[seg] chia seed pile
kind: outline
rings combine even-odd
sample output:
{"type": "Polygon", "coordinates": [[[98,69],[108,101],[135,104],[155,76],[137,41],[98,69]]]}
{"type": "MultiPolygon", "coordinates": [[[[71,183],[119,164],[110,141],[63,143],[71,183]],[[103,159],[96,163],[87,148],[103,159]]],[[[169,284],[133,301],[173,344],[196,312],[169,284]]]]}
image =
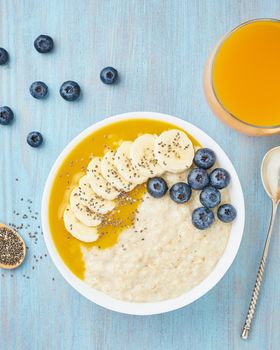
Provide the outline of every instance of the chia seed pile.
{"type": "Polygon", "coordinates": [[[5,265],[13,265],[11,266],[18,265],[24,258],[24,244],[14,231],[6,227],[0,227],[0,264],[5,265]]]}
{"type": "MultiPolygon", "coordinates": [[[[49,260],[43,240],[43,233],[41,229],[39,210],[36,210],[31,199],[24,197],[19,197],[20,205],[17,207],[22,209],[18,210],[16,205],[14,205],[13,215],[7,225],[14,230],[19,232],[26,244],[26,253],[25,262],[19,267],[15,271],[11,270],[1,269],[0,277],[3,279],[17,277],[21,277],[27,280],[30,280],[34,274],[42,268],[44,268],[43,264],[49,260]]],[[[1,236],[0,239],[0,264],[3,258],[1,248],[1,236]]],[[[15,181],[18,185],[20,182],[19,178],[14,178],[15,181]]],[[[50,276],[53,282],[56,279],[52,276],[50,276]]]]}

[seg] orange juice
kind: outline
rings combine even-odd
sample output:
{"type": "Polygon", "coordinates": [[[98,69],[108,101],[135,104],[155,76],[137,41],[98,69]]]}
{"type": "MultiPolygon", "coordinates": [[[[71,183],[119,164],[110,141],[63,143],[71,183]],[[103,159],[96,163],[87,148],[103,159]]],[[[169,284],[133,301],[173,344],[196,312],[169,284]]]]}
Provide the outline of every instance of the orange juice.
{"type": "MultiPolygon", "coordinates": [[[[225,36],[219,44],[214,53],[210,62],[210,80],[213,97],[224,111],[224,116],[218,106],[212,106],[214,110],[223,120],[239,130],[254,134],[261,134],[261,129],[265,133],[264,129],[272,129],[279,132],[280,124],[280,21],[264,19],[251,21],[243,24],[225,36]],[[259,128],[260,130],[255,132],[250,132],[250,126],[259,128]],[[237,121],[243,122],[243,126],[239,125],[237,121]]],[[[208,99],[210,95],[206,85],[206,92],[208,99]]],[[[213,103],[210,96],[210,104],[213,103]]]]}

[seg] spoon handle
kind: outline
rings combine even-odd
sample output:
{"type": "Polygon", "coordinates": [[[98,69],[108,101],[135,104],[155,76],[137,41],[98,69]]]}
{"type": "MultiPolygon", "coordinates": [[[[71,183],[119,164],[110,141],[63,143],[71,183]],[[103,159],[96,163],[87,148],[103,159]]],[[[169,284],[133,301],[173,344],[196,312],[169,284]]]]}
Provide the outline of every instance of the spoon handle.
{"type": "Polygon", "coordinates": [[[241,334],[241,338],[243,339],[247,339],[249,335],[249,332],[251,328],[251,324],[254,317],[255,310],[257,305],[257,302],[259,295],[262,283],[264,271],[265,266],[267,258],[269,246],[272,234],[274,222],[275,221],[278,204],[279,203],[273,201],[272,212],[269,229],[268,231],[266,240],[261,260],[258,270],[257,277],[253,291],[245,323],[241,334]]]}

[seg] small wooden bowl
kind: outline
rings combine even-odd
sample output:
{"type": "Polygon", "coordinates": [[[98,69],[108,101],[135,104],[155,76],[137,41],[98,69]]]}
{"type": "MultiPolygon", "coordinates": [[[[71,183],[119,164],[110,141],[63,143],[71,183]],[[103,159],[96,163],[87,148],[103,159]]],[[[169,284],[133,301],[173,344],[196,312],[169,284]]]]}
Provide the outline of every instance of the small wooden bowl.
{"type": "Polygon", "coordinates": [[[17,262],[17,263],[13,265],[9,265],[3,264],[0,263],[0,268],[7,269],[14,269],[21,265],[25,258],[26,254],[26,247],[25,243],[23,239],[15,230],[8,226],[0,223],[0,228],[3,227],[10,231],[12,231],[22,243],[23,251],[23,255],[22,259],[17,262]]]}

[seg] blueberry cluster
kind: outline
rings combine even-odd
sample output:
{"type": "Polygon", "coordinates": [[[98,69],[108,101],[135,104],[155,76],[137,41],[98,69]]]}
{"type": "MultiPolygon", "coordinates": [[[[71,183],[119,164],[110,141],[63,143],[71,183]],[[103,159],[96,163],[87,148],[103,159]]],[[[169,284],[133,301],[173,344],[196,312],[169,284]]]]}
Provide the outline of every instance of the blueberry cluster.
{"type": "MultiPolygon", "coordinates": [[[[195,153],[194,160],[195,167],[189,173],[187,179],[187,183],[181,182],[174,184],[169,190],[170,198],[178,204],[182,204],[187,202],[191,199],[192,190],[200,190],[200,196],[199,196],[202,207],[195,209],[192,215],[192,222],[195,227],[201,230],[207,229],[214,223],[215,217],[212,209],[218,206],[217,215],[218,219],[226,223],[232,222],[237,215],[236,210],[231,204],[224,204],[220,206],[221,200],[221,194],[220,190],[225,188],[229,185],[231,177],[227,170],[220,168],[216,168],[209,173],[208,170],[216,163],[216,154],[210,149],[206,148],[202,148],[195,153]]],[[[147,189],[151,196],[156,198],[160,198],[164,196],[168,190],[167,182],[162,177],[155,177],[149,179],[147,183],[147,189]]]]}
{"type": "MultiPolygon", "coordinates": [[[[72,80],[68,80],[61,85],[59,92],[62,98],[67,101],[74,101],[79,98],[81,93],[81,89],[78,83],[72,80]]],[[[54,41],[50,36],[46,35],[39,35],[34,42],[34,47],[39,53],[44,54],[50,53],[54,48],[54,41]]],[[[31,84],[29,89],[30,95],[36,99],[43,99],[47,97],[48,93],[48,86],[44,82],[40,81],[36,81],[31,84]]],[[[100,76],[101,81],[105,84],[113,84],[117,82],[118,78],[118,72],[115,68],[111,67],[106,67],[101,71],[100,76]]],[[[2,106],[0,109],[0,125],[10,125],[14,118],[14,114],[11,108],[7,106],[2,106]]],[[[37,147],[41,145],[43,141],[43,138],[40,132],[33,131],[27,135],[27,143],[33,147],[37,147]]],[[[9,59],[9,54],[4,48],[0,48],[0,65],[4,65],[8,63],[9,59]]]]}

